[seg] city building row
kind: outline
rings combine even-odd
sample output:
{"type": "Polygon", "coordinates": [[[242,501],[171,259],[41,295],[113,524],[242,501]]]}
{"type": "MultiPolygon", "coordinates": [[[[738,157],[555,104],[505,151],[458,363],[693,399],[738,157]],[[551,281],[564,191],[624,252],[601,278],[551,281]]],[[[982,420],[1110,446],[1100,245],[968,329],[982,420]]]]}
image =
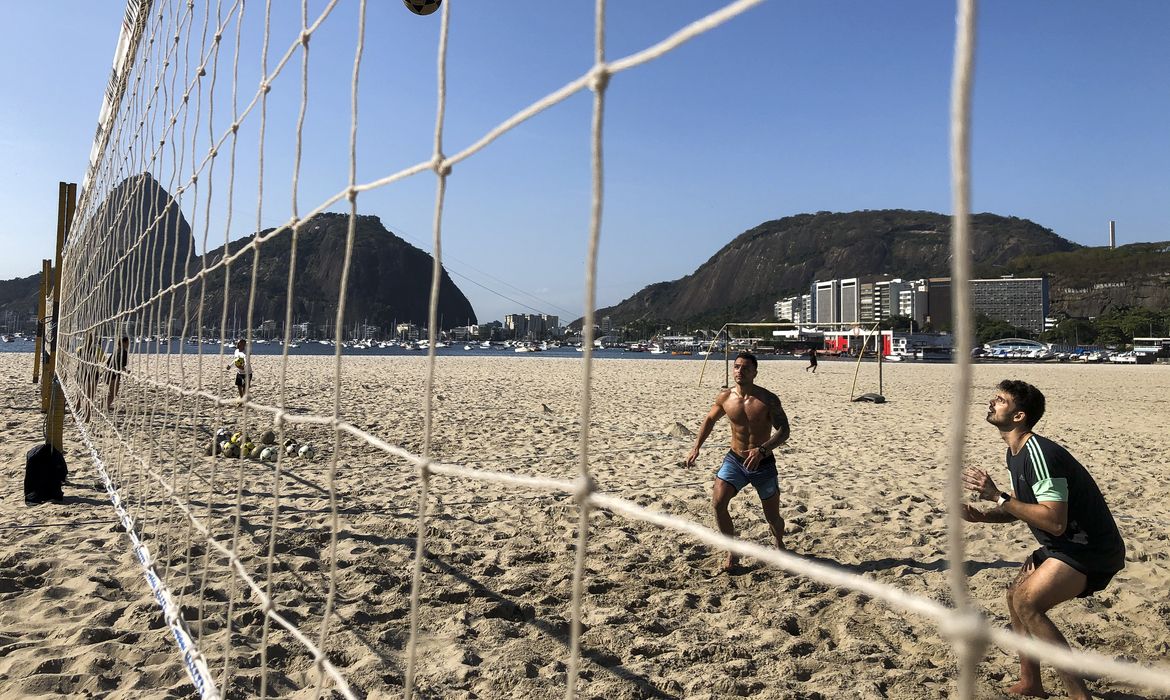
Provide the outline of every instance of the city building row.
{"type": "MultiPolygon", "coordinates": [[[[824,324],[873,323],[892,316],[906,317],[919,327],[929,325],[935,330],[946,330],[951,328],[951,280],[948,276],[913,280],[848,278],[814,281],[807,294],[783,298],[776,302],[774,309],[777,318],[799,324],[824,324]]],[[[1037,333],[1044,332],[1049,310],[1049,289],[1047,278],[1002,278],[970,280],[973,312],[1037,333]]]]}

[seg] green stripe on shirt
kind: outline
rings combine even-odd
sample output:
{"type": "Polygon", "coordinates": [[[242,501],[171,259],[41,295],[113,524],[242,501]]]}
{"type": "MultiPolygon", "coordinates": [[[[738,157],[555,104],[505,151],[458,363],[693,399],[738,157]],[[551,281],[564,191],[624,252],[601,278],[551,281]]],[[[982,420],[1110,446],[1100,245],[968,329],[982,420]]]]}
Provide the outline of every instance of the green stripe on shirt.
{"type": "Polygon", "coordinates": [[[1038,503],[1041,502],[1068,502],[1068,491],[1067,480],[1063,478],[1058,478],[1052,479],[1041,479],[1032,485],[1033,493],[1038,503]]]}
{"type": "Polygon", "coordinates": [[[1037,481],[1043,481],[1051,478],[1049,470],[1044,456],[1034,436],[1028,440],[1027,445],[1034,469],[1037,481]]]}

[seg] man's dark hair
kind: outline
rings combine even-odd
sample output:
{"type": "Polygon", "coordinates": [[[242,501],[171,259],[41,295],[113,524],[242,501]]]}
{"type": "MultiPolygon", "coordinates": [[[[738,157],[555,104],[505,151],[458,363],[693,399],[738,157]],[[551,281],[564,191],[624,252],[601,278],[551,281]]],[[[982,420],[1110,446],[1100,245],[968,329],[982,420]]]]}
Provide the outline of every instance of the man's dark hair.
{"type": "Polygon", "coordinates": [[[1026,416],[1027,426],[1029,430],[1041,419],[1045,411],[1045,398],[1041,391],[1032,385],[1020,380],[1003,380],[996,386],[999,390],[1011,395],[1017,409],[1024,412],[1026,416]]]}
{"type": "Polygon", "coordinates": [[[737,354],[735,359],[739,359],[741,358],[750,361],[754,367],[758,369],[758,361],[756,357],[751,353],[744,351],[737,354]]]}

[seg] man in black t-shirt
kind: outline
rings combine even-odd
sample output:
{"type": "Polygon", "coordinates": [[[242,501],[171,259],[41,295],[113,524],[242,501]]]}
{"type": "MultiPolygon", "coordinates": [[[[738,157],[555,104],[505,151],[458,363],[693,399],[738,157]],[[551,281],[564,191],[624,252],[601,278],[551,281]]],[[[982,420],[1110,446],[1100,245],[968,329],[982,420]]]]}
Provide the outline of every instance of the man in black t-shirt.
{"type": "MultiPolygon", "coordinates": [[[[1125,547],[1112,515],[1095,481],[1085,468],[1061,446],[1031,431],[1045,411],[1044,395],[1033,386],[1021,381],[1003,380],[988,405],[987,421],[998,428],[1008,448],[1006,458],[1012,481],[1012,493],[1000,491],[986,471],[968,467],[963,474],[964,485],[984,500],[996,501],[997,507],[984,511],[965,503],[961,515],[968,522],[1002,523],[1022,520],[1027,524],[1041,546],[1026,559],[1015,581],[1008,587],[1007,600],[1013,631],[1067,646],[1067,642],[1046,614],[1051,608],[1074,597],[1086,597],[1105,588],[1116,573],[1124,567],[1125,547]]],[[[1034,659],[1020,655],[1021,679],[1007,692],[1047,698],[1041,682],[1039,663],[1034,659]]],[[[1078,700],[1091,698],[1082,678],[1060,670],[1059,674],[1071,698],[1078,700]]]]}

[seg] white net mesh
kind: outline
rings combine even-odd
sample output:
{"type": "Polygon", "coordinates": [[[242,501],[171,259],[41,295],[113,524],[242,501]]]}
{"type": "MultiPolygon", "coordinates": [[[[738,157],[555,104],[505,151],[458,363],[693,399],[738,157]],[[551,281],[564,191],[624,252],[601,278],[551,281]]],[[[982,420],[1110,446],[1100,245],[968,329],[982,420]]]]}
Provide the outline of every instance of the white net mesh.
{"type": "MultiPolygon", "coordinates": [[[[645,523],[853,592],[932,621],[956,650],[959,697],[973,697],[974,671],[988,642],[1084,673],[1113,676],[1157,691],[1170,691],[1170,674],[1017,637],[984,622],[968,599],[965,571],[953,568],[948,605],[809,558],[730,538],[658,508],[598,491],[591,460],[620,448],[590,432],[598,422],[592,358],[594,292],[602,205],[603,116],[608,82],[747,12],[759,2],[735,1],[635,54],[610,61],[605,54],[605,2],[597,2],[594,67],[448,155],[444,132],[447,28],[460,3],[448,1],[441,10],[434,152],[417,164],[378,171],[364,160],[358,136],[374,131],[380,116],[358,106],[370,73],[363,61],[372,22],[366,3],[311,3],[181,2],[132,1],[63,266],[59,365],[76,422],[103,476],[179,644],[197,689],[204,697],[333,693],[347,698],[393,692],[443,696],[451,667],[474,665],[473,650],[452,665],[444,639],[477,637],[484,646],[504,642],[496,621],[524,622],[554,641],[539,654],[554,670],[522,661],[512,674],[556,680],[569,698],[588,691],[596,667],[608,668],[626,684],[620,694],[683,694],[623,672],[596,629],[625,619],[613,610],[590,610],[586,598],[605,588],[604,573],[590,567],[591,532],[613,527],[637,539],[645,523]],[[451,399],[470,378],[443,374],[436,359],[445,188],[454,168],[542,111],[585,91],[593,92],[592,183],[579,405],[574,418],[550,423],[548,447],[533,439],[509,463],[476,456],[477,430],[501,430],[520,417],[514,406],[454,407],[451,399]],[[346,209],[333,302],[333,338],[342,339],[362,196],[428,173],[436,179],[427,361],[401,361],[389,385],[371,383],[369,366],[334,347],[331,357],[289,357],[297,313],[306,303],[297,281],[316,265],[296,255],[331,207],[346,209]],[[548,589],[570,590],[551,611],[512,601],[517,591],[472,586],[453,564],[492,557],[492,540],[520,538],[537,528],[569,530],[561,552],[536,544],[507,562],[484,562],[487,572],[511,565],[548,566],[548,589]],[[284,346],[278,355],[253,353],[259,309],[270,303],[256,292],[265,252],[278,246],[290,255],[280,307],[284,346]],[[493,532],[474,520],[502,518],[489,507],[460,513],[459,504],[507,500],[532,503],[531,512],[493,532]],[[231,344],[245,336],[258,381],[237,399],[231,344]],[[362,409],[374,390],[395,392],[412,411],[381,417],[362,409]],[[318,57],[311,48],[321,34],[349,35],[347,54],[318,57]],[[230,455],[244,441],[261,449],[270,430],[274,462],[230,455]],[[301,192],[306,161],[331,191],[301,192]],[[131,342],[126,367],[111,365],[108,357],[123,335],[131,342]],[[315,459],[283,449],[288,439],[317,447],[315,459]],[[459,526],[483,532],[479,549],[459,537],[459,526]],[[310,120],[327,140],[317,144],[304,137],[310,120]],[[357,469],[378,471],[360,481],[346,478],[357,469]],[[466,619],[477,595],[482,619],[466,619]],[[233,241],[233,233],[245,228],[257,234],[233,241]],[[117,383],[100,380],[112,367],[117,383]],[[442,420],[460,412],[455,428],[442,420]]],[[[959,348],[970,346],[966,281],[967,153],[974,2],[959,5],[952,117],[955,208],[953,272],[959,348]]],[[[971,379],[968,360],[960,352],[954,371],[948,511],[956,513],[971,379]]],[[[950,516],[948,560],[965,560],[961,522],[950,516]]],[[[382,11],[377,23],[402,21],[382,11]]]]}

